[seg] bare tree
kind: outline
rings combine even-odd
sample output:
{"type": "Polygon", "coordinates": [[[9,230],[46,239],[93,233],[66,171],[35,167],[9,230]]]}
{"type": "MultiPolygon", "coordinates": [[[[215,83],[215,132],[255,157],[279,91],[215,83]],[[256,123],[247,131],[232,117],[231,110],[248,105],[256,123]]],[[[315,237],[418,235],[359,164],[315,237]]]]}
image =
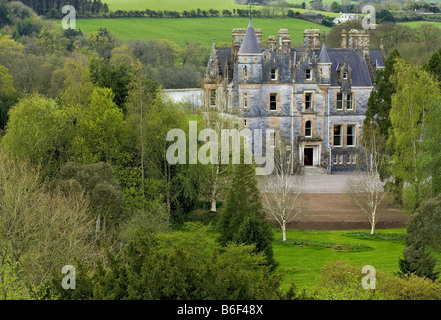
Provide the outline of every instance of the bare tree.
{"type": "Polygon", "coordinates": [[[382,215],[387,202],[387,198],[383,188],[385,184],[381,181],[380,174],[384,162],[383,155],[383,151],[385,147],[385,139],[374,125],[368,125],[364,127],[363,150],[360,154],[360,158],[359,162],[361,166],[360,171],[352,178],[348,179],[346,189],[349,196],[355,203],[369,220],[371,227],[371,235],[374,234],[375,227],[382,215]]]}
{"type": "Polygon", "coordinates": [[[88,207],[89,203],[82,193],[73,188],[71,193],[66,195],[56,191],[50,191],[40,180],[39,170],[31,167],[26,163],[17,159],[9,159],[0,150],[0,266],[9,258],[13,264],[19,263],[22,270],[22,276],[28,286],[37,288],[54,272],[59,272],[64,265],[72,264],[78,261],[85,264],[95,260],[100,254],[104,255],[90,239],[93,232],[93,224],[88,215],[88,207]]]}
{"type": "Polygon", "coordinates": [[[275,151],[274,164],[274,171],[273,175],[266,177],[261,180],[262,186],[262,197],[265,210],[272,220],[276,221],[282,231],[282,240],[286,242],[286,228],[288,224],[298,218],[304,211],[304,203],[300,196],[303,194],[304,179],[300,172],[299,167],[291,176],[291,168],[290,161],[294,161],[293,157],[288,153],[284,147],[280,147],[275,151]]]}
{"type": "MultiPolygon", "coordinates": [[[[218,144],[219,149],[217,163],[212,163],[207,165],[205,170],[202,172],[205,188],[202,190],[206,198],[210,201],[211,205],[210,212],[217,212],[217,201],[222,200],[227,191],[229,183],[229,179],[231,171],[231,165],[227,164],[222,164],[221,157],[221,144],[218,144]]],[[[220,138],[223,129],[229,129],[233,128],[233,123],[230,117],[223,116],[218,110],[211,110],[205,113],[205,117],[206,127],[213,129],[220,138]]]]}

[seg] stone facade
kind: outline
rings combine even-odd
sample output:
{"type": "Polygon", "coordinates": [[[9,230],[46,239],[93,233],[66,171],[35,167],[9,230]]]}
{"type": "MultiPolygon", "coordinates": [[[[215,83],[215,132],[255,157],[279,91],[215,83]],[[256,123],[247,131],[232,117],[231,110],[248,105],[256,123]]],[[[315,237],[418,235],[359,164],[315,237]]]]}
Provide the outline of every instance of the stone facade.
{"type": "Polygon", "coordinates": [[[252,129],[274,129],[276,133],[274,138],[275,144],[283,144],[290,153],[303,166],[321,167],[333,172],[354,170],[358,160],[357,155],[360,150],[360,138],[369,96],[374,87],[375,73],[377,69],[384,67],[384,58],[381,50],[369,49],[369,34],[363,31],[353,30],[342,32],[342,48],[328,49],[321,41],[320,31],[316,29],[304,30],[304,48],[291,48],[291,38],[287,29],[280,29],[278,37],[270,36],[267,41],[267,48],[261,48],[261,30],[254,30],[251,21],[247,29],[234,29],[232,35],[232,49],[217,48],[214,41],[204,81],[204,101],[206,109],[215,108],[223,113],[234,114],[240,126],[252,129]]]}

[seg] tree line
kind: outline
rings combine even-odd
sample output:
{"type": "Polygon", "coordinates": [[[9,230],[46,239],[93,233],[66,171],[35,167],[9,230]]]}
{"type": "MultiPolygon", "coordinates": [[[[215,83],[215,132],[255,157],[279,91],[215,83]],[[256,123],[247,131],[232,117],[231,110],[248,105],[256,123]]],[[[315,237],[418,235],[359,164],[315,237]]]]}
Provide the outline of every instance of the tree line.
{"type": "MultiPolygon", "coordinates": [[[[60,18],[62,15],[62,8],[67,5],[73,6],[79,16],[100,16],[109,13],[109,9],[108,4],[99,0],[73,0],[69,1],[61,0],[22,0],[21,2],[27,6],[33,9],[38,15],[42,15],[53,18],[60,18]]],[[[11,0],[7,1],[11,3],[11,0]]]]}

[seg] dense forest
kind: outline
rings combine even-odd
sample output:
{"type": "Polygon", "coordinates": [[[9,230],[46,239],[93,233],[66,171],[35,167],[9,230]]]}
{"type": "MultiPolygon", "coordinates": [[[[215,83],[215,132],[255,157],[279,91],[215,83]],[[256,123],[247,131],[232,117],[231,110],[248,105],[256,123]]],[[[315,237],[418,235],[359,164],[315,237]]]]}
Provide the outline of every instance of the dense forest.
{"type": "MultiPolygon", "coordinates": [[[[283,291],[281,287],[283,276],[272,248],[275,239],[261,199],[254,165],[183,164],[171,165],[165,156],[172,142],[165,139],[170,129],[181,129],[188,134],[190,121],[197,121],[199,132],[206,128],[232,128],[235,124],[221,119],[215,111],[205,114],[185,104],[175,104],[163,96],[161,83],[175,79],[177,73],[198,73],[205,60],[206,48],[189,43],[184,49],[166,40],[124,43],[104,29],[86,35],[79,30],[65,30],[39,16],[30,8],[19,2],[0,2],[0,299],[234,299],[317,299],[354,298],[377,299],[441,298],[441,285],[437,282],[436,257],[432,252],[439,252],[441,174],[441,156],[439,152],[441,88],[441,46],[439,33],[424,28],[413,31],[391,26],[380,29],[383,38],[388,36],[386,68],[377,77],[378,90],[369,101],[366,125],[387,142],[385,149],[374,149],[386,163],[382,177],[389,179],[388,190],[402,207],[412,214],[408,226],[407,246],[400,261],[400,275],[385,275],[376,292],[362,291],[356,271],[341,263],[332,264],[323,269],[324,279],[314,293],[298,292],[294,285],[283,291]],[[61,287],[63,266],[73,264],[77,269],[77,290],[65,290],[61,287]],[[399,37],[406,30],[410,32],[405,39],[399,37]],[[202,210],[205,215],[196,215],[194,210],[202,210]]],[[[329,34],[327,41],[335,41],[335,35],[329,34]]]]}

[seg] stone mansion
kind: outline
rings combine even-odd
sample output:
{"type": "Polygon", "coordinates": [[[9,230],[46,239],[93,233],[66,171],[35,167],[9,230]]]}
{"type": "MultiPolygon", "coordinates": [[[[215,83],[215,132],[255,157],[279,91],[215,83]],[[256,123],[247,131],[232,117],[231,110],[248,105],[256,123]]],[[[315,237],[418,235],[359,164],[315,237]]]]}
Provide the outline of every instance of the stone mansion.
{"type": "Polygon", "coordinates": [[[206,109],[216,108],[222,113],[234,115],[240,126],[252,129],[275,129],[275,134],[271,136],[272,146],[282,142],[287,150],[303,167],[316,167],[328,172],[349,171],[353,170],[357,163],[357,155],[360,150],[360,138],[369,96],[374,87],[376,70],[384,67],[384,54],[382,49],[369,49],[369,34],[363,30],[343,30],[341,48],[327,48],[322,42],[322,37],[318,29],[310,29],[304,30],[303,48],[292,48],[290,35],[288,29],[280,29],[277,37],[271,36],[267,39],[266,48],[262,48],[262,32],[258,29],[254,29],[251,20],[247,29],[240,28],[232,30],[232,48],[217,48],[214,41],[204,81],[204,103],[206,109]]]}

